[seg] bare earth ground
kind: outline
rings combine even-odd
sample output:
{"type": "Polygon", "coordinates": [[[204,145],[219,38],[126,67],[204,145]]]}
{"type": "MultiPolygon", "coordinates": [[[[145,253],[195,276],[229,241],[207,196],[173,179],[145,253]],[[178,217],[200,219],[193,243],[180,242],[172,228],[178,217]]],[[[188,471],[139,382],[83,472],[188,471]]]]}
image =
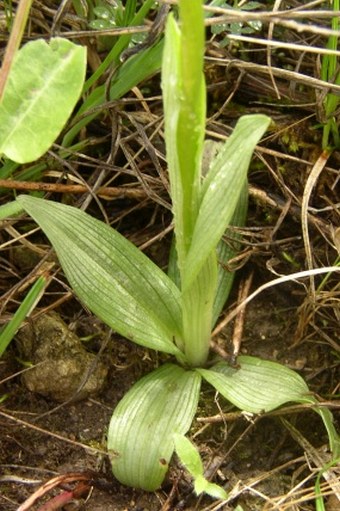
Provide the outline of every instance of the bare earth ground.
{"type": "MultiPolygon", "coordinates": [[[[79,486],[84,478],[87,485],[81,497],[64,506],[65,510],[109,511],[204,510],[247,511],[268,510],[310,511],[315,509],[315,485],[318,472],[329,458],[326,433],[318,415],[302,406],[290,406],[262,417],[246,416],[233,408],[209,388],[204,386],[197,417],[190,432],[202,455],[208,475],[230,492],[229,502],[221,504],[208,498],[198,499],[193,495],[191,482],[175,459],[163,488],[154,494],[123,487],[112,476],[105,445],[105,436],[113,408],[132,384],[163,361],[162,357],[118,337],[83,308],[73,296],[43,234],[32,231],[24,242],[17,236],[36,227],[28,218],[2,225],[0,233],[0,287],[1,325],[9,320],[25,293],[19,286],[31,271],[34,275],[43,255],[53,264],[54,278],[39,306],[0,361],[0,510],[13,511],[47,481],[61,474],[70,475],[71,481],[60,485],[29,509],[39,510],[45,501],[62,492],[79,486]],[[67,366],[72,377],[63,375],[62,368],[67,366]]],[[[286,275],[306,268],[306,249],[302,236],[302,223],[308,224],[314,267],[330,266],[337,261],[339,240],[339,151],[334,151],[313,187],[308,217],[301,217],[301,202],[308,177],[321,152],[321,132],[316,129],[321,90],[303,80],[317,76],[317,55],[288,49],[272,52],[272,65],[278,69],[293,70],[301,74],[301,80],[275,75],[275,83],[280,93],[280,100],[267,67],[265,73],[255,65],[268,65],[266,48],[252,43],[232,43],[221,49],[218,37],[211,37],[207,47],[207,72],[209,112],[207,137],[218,141],[227,135],[242,113],[261,112],[269,114],[276,122],[257,151],[250,173],[250,202],[247,228],[243,229],[241,258],[234,265],[241,267],[226,312],[235,308],[240,282],[253,273],[252,290],[279,275],[286,275]]],[[[49,168],[39,180],[55,184],[55,190],[46,197],[80,206],[90,195],[60,194],[57,186],[67,172],[86,186],[120,186],[125,198],[109,199],[103,194],[90,201],[86,211],[101,219],[105,218],[165,269],[170,242],[171,220],[162,128],[162,111],[158,76],[129,93],[130,104],[120,102],[92,123],[82,135],[92,139],[90,147],[64,162],[49,153],[49,168]]],[[[333,275],[325,281],[317,277],[317,295],[313,303],[308,282],[289,283],[264,291],[247,308],[240,352],[280,362],[298,371],[339,422],[339,320],[339,278],[333,275]]],[[[325,36],[303,34],[290,27],[279,26],[274,38],[310,46],[324,47],[325,36]]],[[[320,484],[327,511],[339,510],[339,471],[332,469],[330,483],[321,477],[320,484]]],[[[225,350],[230,351],[233,325],[229,324],[221,333],[217,341],[225,350]]],[[[56,7],[52,1],[44,19],[49,27],[56,7]]],[[[12,191],[2,189],[1,204],[13,199],[12,191]]],[[[300,2],[282,2],[281,9],[295,8],[300,2]]],[[[316,16],[308,21],[317,26],[329,26],[316,16]]],[[[70,30],[66,19],[61,29],[70,30]]],[[[268,25],[260,35],[267,38],[268,25]]],[[[319,2],[319,8],[327,8],[326,2],[319,2]]],[[[20,179],[21,168],[12,179],[20,179]]]]}

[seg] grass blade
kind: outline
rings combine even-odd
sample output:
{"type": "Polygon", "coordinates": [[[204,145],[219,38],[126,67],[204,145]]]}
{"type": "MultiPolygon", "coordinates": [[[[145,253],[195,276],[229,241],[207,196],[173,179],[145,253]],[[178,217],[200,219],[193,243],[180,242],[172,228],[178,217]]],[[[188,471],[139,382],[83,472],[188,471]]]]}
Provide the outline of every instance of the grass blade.
{"type": "MultiPolygon", "coordinates": [[[[95,83],[105,72],[110,66],[119,64],[119,58],[124,50],[126,48],[127,48],[131,40],[131,35],[122,35],[110,51],[103,61],[96,70],[86,82],[84,86],[83,92],[87,92],[95,83]]],[[[151,8],[152,8],[153,0],[147,0],[142,3],[141,7],[134,17],[128,21],[128,26],[132,26],[141,24],[151,8]]],[[[131,10],[129,16],[126,10],[125,13],[129,19],[132,13],[131,10]]]]}
{"type": "MultiPolygon", "coordinates": [[[[159,71],[161,64],[161,59],[163,47],[163,41],[160,42],[148,49],[130,58],[123,64],[115,76],[110,88],[110,100],[112,101],[120,98],[141,82],[159,71]]],[[[69,147],[80,130],[100,114],[100,109],[94,113],[87,114],[88,111],[106,102],[106,92],[105,85],[100,85],[90,94],[77,113],[77,118],[82,117],[64,136],[62,144],[65,147],[69,147]]]]}
{"type": "Polygon", "coordinates": [[[0,334],[0,357],[4,352],[25,319],[32,311],[35,307],[42,296],[47,285],[49,280],[42,276],[38,278],[38,279],[32,287],[25,298],[22,302],[10,321],[5,327],[0,334]]]}

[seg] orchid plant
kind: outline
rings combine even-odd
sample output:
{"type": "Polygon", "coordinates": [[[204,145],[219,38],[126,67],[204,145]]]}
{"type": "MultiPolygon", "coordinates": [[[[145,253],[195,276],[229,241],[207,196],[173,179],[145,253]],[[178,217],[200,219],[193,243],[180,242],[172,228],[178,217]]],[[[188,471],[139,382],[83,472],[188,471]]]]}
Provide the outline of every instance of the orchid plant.
{"type": "MultiPolygon", "coordinates": [[[[206,381],[230,402],[242,410],[256,414],[272,410],[288,402],[312,403],[326,425],[334,456],[339,456],[339,441],[334,429],[330,412],[318,406],[303,379],[295,372],[280,364],[249,356],[239,356],[237,367],[232,367],[223,359],[213,361],[209,357],[211,333],[228,295],[233,277],[220,262],[227,261],[232,252],[221,240],[229,225],[244,225],[247,206],[247,173],[254,149],[270,123],[270,119],[263,115],[244,116],[238,122],[227,142],[221,145],[206,174],[202,170],[206,116],[206,89],[203,71],[203,62],[205,42],[202,0],[179,0],[179,23],[171,13],[167,21],[162,72],[166,151],[173,209],[174,239],[169,275],[165,273],[118,232],[102,222],[73,207],[26,195],[19,195],[14,202],[2,207],[1,216],[26,211],[45,232],[56,252],[65,274],[75,293],[88,309],[119,334],[142,346],[168,354],[170,360],[141,379],[128,391],[114,410],[108,431],[108,450],[114,475],[121,483],[151,491],[161,486],[175,448],[195,480],[195,489],[221,497],[225,495],[205,480],[197,452],[183,438],[190,428],[197,409],[202,379],[206,381]]],[[[5,94],[0,113],[8,99],[5,94]]]]}

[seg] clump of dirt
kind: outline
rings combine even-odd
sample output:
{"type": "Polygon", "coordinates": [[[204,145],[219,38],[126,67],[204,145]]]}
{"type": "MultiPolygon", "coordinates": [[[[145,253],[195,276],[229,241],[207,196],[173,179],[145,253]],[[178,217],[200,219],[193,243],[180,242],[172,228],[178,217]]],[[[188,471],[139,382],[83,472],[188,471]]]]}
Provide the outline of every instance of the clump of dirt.
{"type": "Polygon", "coordinates": [[[25,371],[22,376],[23,382],[27,389],[57,401],[63,402],[72,399],[83,399],[97,394],[104,386],[108,371],[107,365],[101,360],[96,361],[95,355],[86,351],[79,337],[69,330],[58,314],[50,312],[31,321],[19,331],[16,337],[21,359],[30,361],[32,367],[29,371],[25,371]]]}

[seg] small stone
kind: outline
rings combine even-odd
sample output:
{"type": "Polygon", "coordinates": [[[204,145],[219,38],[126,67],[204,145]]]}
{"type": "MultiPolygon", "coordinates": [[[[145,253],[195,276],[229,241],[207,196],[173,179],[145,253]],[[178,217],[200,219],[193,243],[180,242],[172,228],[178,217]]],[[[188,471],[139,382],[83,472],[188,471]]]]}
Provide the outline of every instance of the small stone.
{"type": "Polygon", "coordinates": [[[100,360],[95,360],[96,356],[86,351],[78,336],[70,331],[57,313],[53,312],[41,315],[21,328],[16,336],[21,358],[33,364],[33,368],[23,374],[22,379],[25,386],[31,391],[61,402],[71,399],[80,400],[96,394],[103,388],[108,371],[107,365],[100,360]],[[84,385],[78,393],[76,393],[88,372],[88,377],[84,385]]]}

